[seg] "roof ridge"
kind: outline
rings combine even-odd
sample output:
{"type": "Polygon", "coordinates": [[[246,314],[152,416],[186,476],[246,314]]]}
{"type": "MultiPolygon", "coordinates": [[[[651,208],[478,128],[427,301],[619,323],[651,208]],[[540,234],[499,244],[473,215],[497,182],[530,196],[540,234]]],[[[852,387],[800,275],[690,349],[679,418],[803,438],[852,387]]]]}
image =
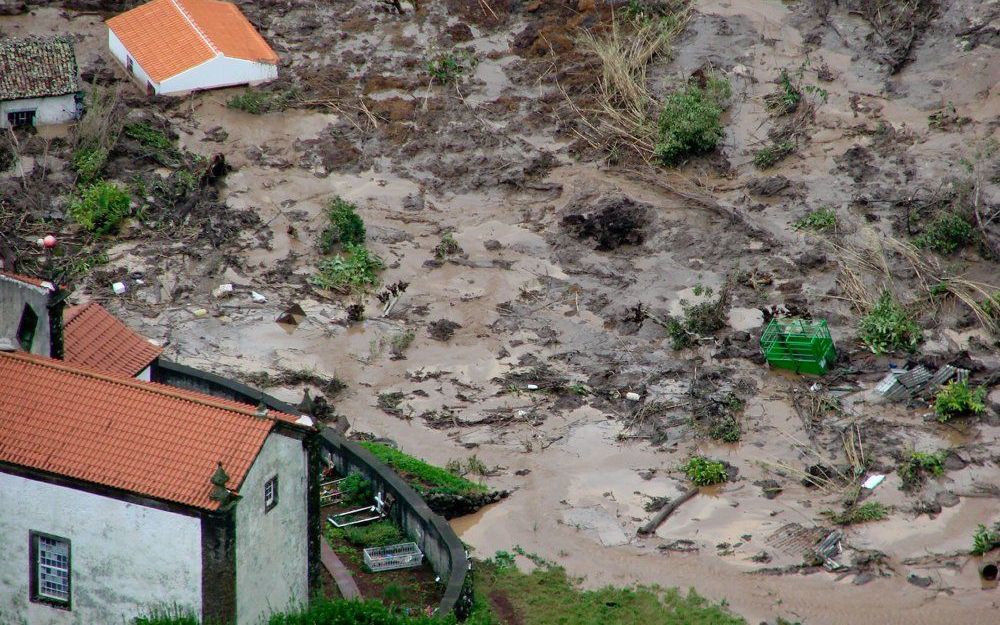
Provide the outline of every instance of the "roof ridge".
{"type": "Polygon", "coordinates": [[[83,368],[69,366],[53,359],[37,357],[29,357],[16,352],[0,352],[0,357],[7,357],[68,373],[80,375],[107,382],[121,385],[175,399],[190,402],[207,407],[226,411],[257,418],[265,418],[277,424],[277,419],[265,416],[258,415],[255,410],[241,408],[213,401],[208,397],[193,397],[186,393],[198,394],[194,391],[188,391],[182,394],[168,391],[169,386],[110,375],[83,368]]]}
{"type": "Polygon", "coordinates": [[[198,25],[193,18],[187,11],[185,7],[177,0],[169,0],[173,6],[178,9],[180,13],[192,28],[212,51],[214,52],[216,56],[223,56],[222,52],[208,36],[198,25]]]}

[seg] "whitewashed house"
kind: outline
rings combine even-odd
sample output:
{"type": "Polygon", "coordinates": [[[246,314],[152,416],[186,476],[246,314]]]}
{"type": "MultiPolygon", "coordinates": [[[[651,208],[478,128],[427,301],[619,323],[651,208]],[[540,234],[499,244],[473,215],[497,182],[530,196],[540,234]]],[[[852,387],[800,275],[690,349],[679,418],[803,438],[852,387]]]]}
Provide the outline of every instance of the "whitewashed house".
{"type": "Polygon", "coordinates": [[[77,74],[77,66],[72,42],[66,37],[29,37],[0,39],[0,128],[66,123],[79,117],[81,100],[77,74]]]}
{"type": "Polygon", "coordinates": [[[151,94],[173,94],[238,85],[256,85],[276,78],[278,57],[235,4],[214,0],[154,0],[107,20],[110,51],[130,75],[151,94]]]}
{"type": "Polygon", "coordinates": [[[309,600],[309,513],[308,440],[314,430],[307,419],[85,367],[17,350],[7,342],[0,352],[0,624],[57,625],[126,623],[153,607],[167,605],[190,611],[206,622],[256,625],[271,613],[309,600]]]}

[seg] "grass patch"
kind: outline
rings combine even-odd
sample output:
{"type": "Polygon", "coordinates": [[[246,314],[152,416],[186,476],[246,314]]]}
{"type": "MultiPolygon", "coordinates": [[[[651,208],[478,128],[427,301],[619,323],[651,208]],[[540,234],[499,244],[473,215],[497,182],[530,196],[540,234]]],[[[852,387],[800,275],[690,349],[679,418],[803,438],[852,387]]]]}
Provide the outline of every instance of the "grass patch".
{"type": "Polygon", "coordinates": [[[783,140],[781,141],[773,141],[766,146],[760,149],[755,153],[752,161],[755,167],[763,170],[771,167],[793,153],[796,144],[789,140],[783,140]]]}
{"type": "Polygon", "coordinates": [[[702,456],[693,456],[682,468],[689,479],[697,486],[705,486],[725,482],[728,478],[725,466],[722,462],[711,460],[702,456]]]}
{"type": "Polygon", "coordinates": [[[490,610],[490,599],[513,610],[517,615],[506,614],[507,622],[528,625],[746,625],[744,620],[728,611],[724,604],[712,603],[691,591],[685,595],[675,588],[667,589],[655,586],[619,587],[608,586],[597,590],[584,590],[579,587],[579,581],[567,575],[564,569],[536,558],[538,566],[530,573],[521,573],[513,563],[513,558],[501,560],[499,552],[497,560],[476,567],[474,578],[476,601],[468,622],[473,625],[499,625],[503,622],[490,610]]]}
{"type": "Polygon", "coordinates": [[[155,607],[149,610],[145,614],[135,617],[132,621],[132,625],[200,625],[200,620],[192,611],[175,606],[167,607],[155,607]]]}
{"type": "Polygon", "coordinates": [[[939,391],[935,398],[935,412],[940,422],[945,422],[957,417],[976,415],[984,413],[985,407],[986,388],[982,386],[972,389],[969,385],[967,380],[949,382],[939,391]]]}
{"type": "MultiPolygon", "coordinates": [[[[691,346],[700,336],[709,336],[726,326],[730,297],[728,285],[720,291],[718,298],[698,303],[693,305],[682,299],[680,303],[683,311],[681,319],[667,318],[665,325],[673,349],[681,349],[691,346]]],[[[712,295],[712,288],[699,289],[696,285],[695,290],[696,294],[712,295]]]]}
{"type": "Polygon", "coordinates": [[[432,465],[424,461],[408,455],[384,444],[373,442],[361,442],[360,444],[403,477],[419,494],[440,493],[460,495],[470,493],[483,493],[489,490],[485,485],[479,484],[458,476],[443,468],[432,465]]]}
{"type": "Polygon", "coordinates": [[[665,100],[658,122],[658,139],[654,150],[657,160],[663,165],[678,165],[689,157],[713,151],[724,136],[721,120],[726,101],[732,92],[727,80],[715,77],[707,77],[703,87],[693,83],[669,95],[665,100]]]}
{"type": "Polygon", "coordinates": [[[478,64],[476,59],[471,53],[464,51],[440,53],[435,57],[427,61],[426,69],[432,81],[441,84],[452,84],[458,81],[461,76],[472,69],[478,64]]]}
{"type": "Polygon", "coordinates": [[[357,213],[357,206],[338,197],[337,197],[330,201],[326,214],[330,224],[321,233],[318,244],[321,253],[326,254],[331,253],[337,244],[363,246],[366,236],[366,228],[363,220],[357,213]]]}
{"type": "Polygon", "coordinates": [[[378,286],[380,282],[377,272],[381,271],[384,267],[383,260],[363,246],[351,244],[345,246],[346,255],[338,255],[334,258],[321,261],[317,267],[318,271],[309,277],[310,284],[325,289],[334,290],[342,293],[353,292],[366,292],[369,288],[378,286]]]}
{"type": "Polygon", "coordinates": [[[1000,524],[995,525],[992,530],[988,528],[983,524],[979,524],[973,535],[973,546],[971,550],[971,555],[982,555],[990,551],[996,547],[1000,546],[1000,524]]]}
{"type": "Polygon", "coordinates": [[[360,548],[378,547],[401,543],[408,540],[405,534],[390,520],[381,520],[367,524],[337,528],[328,523],[324,531],[328,541],[343,541],[360,548]]]}
{"type": "Polygon", "coordinates": [[[80,190],[79,195],[71,204],[69,210],[70,215],[84,228],[93,234],[102,235],[117,230],[121,222],[129,215],[130,203],[131,199],[127,192],[115,184],[107,181],[102,181],[84,187],[80,190]]]}
{"type": "Polygon", "coordinates": [[[239,110],[252,114],[259,115],[264,113],[281,111],[289,108],[296,98],[295,90],[289,90],[274,92],[252,88],[248,88],[243,92],[230,98],[226,104],[228,108],[239,110]]]}
{"type": "Polygon", "coordinates": [[[98,145],[87,145],[74,150],[71,160],[71,166],[78,175],[79,181],[85,183],[91,182],[99,178],[102,173],[108,157],[108,150],[98,145]]]}
{"type": "Polygon", "coordinates": [[[869,501],[853,507],[842,513],[830,515],[831,520],[835,523],[841,525],[852,525],[867,522],[883,520],[888,518],[890,512],[889,508],[879,502],[873,501],[869,501]]]}
{"type": "Polygon", "coordinates": [[[884,292],[870,310],[859,322],[859,336],[874,354],[881,354],[900,350],[913,351],[923,339],[922,330],[890,293],[884,292]]]}
{"type": "Polygon", "coordinates": [[[793,228],[797,230],[807,230],[815,232],[826,232],[834,230],[837,225],[837,219],[836,214],[832,208],[824,207],[807,213],[806,215],[798,220],[793,224],[793,228]]]}
{"type": "Polygon", "coordinates": [[[922,484],[928,475],[938,477],[944,474],[944,460],[948,453],[944,449],[933,453],[912,451],[898,469],[904,490],[913,490],[922,484]]]}
{"type": "Polygon", "coordinates": [[[410,615],[374,600],[331,600],[316,598],[309,602],[308,606],[296,611],[272,614],[266,625],[442,625],[454,623],[454,619],[431,616],[410,615]]]}
{"type": "Polygon", "coordinates": [[[922,234],[914,239],[914,244],[921,248],[931,249],[944,255],[953,253],[971,241],[975,232],[973,226],[962,216],[952,213],[942,213],[930,223],[922,234]]]}
{"type": "Polygon", "coordinates": [[[370,505],[374,496],[374,492],[371,482],[360,473],[356,472],[351,472],[339,485],[340,490],[343,494],[343,504],[346,506],[355,506],[370,505]]]}

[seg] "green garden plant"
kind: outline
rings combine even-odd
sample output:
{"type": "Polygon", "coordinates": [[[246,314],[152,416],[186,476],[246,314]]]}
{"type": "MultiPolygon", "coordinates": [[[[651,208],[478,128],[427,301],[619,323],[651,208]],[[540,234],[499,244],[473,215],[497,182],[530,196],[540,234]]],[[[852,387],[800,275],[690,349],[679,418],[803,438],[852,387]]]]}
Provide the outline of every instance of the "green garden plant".
{"type": "Polygon", "coordinates": [[[86,183],[91,182],[99,178],[107,161],[108,155],[107,150],[102,147],[94,145],[84,146],[73,151],[71,162],[72,169],[77,172],[80,182],[86,183]]]}
{"type": "Polygon", "coordinates": [[[945,422],[957,417],[981,414],[985,412],[985,406],[986,388],[982,386],[974,389],[970,388],[967,380],[950,382],[939,391],[935,399],[935,412],[939,421],[945,422]]]}
{"type": "Polygon", "coordinates": [[[773,141],[764,147],[760,149],[754,154],[753,163],[758,169],[766,169],[771,167],[788,156],[794,151],[795,145],[792,141],[786,140],[781,141],[773,141]]]}
{"type": "Polygon", "coordinates": [[[833,209],[826,207],[808,212],[805,216],[795,222],[792,227],[798,230],[809,230],[815,232],[826,232],[834,230],[837,225],[837,219],[836,214],[833,209]]]}
{"type": "Polygon", "coordinates": [[[898,470],[902,483],[903,490],[912,490],[921,485],[928,475],[938,477],[944,474],[944,462],[948,451],[940,450],[934,453],[911,451],[898,470]]]}
{"type": "Polygon", "coordinates": [[[711,460],[702,456],[693,456],[682,468],[689,479],[697,486],[705,486],[725,482],[728,478],[725,466],[722,462],[711,460]]]}
{"type": "Polygon", "coordinates": [[[1000,545],[1000,524],[997,524],[992,530],[988,528],[983,524],[979,524],[973,535],[973,546],[971,550],[971,555],[982,555],[990,551],[1000,545]]]}
{"type": "Polygon", "coordinates": [[[366,233],[364,221],[357,213],[357,206],[336,196],[329,204],[326,214],[330,224],[322,232],[319,239],[319,249],[324,254],[330,254],[337,244],[345,245],[364,245],[366,233]]]}
{"type": "Polygon", "coordinates": [[[78,196],[71,204],[69,210],[71,216],[85,229],[95,234],[102,235],[116,230],[122,221],[129,215],[130,199],[128,193],[115,184],[107,181],[101,181],[82,188],[78,196]]]}
{"type": "Polygon", "coordinates": [[[658,140],[655,147],[655,156],[663,165],[678,165],[688,157],[706,153],[714,149],[725,135],[721,121],[726,101],[731,93],[730,84],[723,79],[709,76],[704,87],[692,83],[667,96],[658,123],[658,140]]]}
{"type": "Polygon", "coordinates": [[[318,265],[318,272],[309,277],[309,283],[320,288],[344,292],[356,291],[363,292],[372,287],[378,286],[380,280],[377,273],[384,268],[384,263],[378,256],[371,253],[363,246],[352,244],[345,244],[346,255],[338,255],[333,258],[321,261],[318,265]]]}
{"type": "Polygon", "coordinates": [[[919,247],[931,249],[945,255],[951,254],[967,244],[973,237],[975,232],[972,225],[962,216],[952,213],[942,213],[926,227],[924,233],[914,239],[914,243],[919,247]]]}
{"type": "Polygon", "coordinates": [[[252,88],[248,88],[242,93],[231,97],[227,102],[227,107],[232,109],[239,110],[255,115],[284,110],[290,106],[297,96],[294,90],[289,90],[274,92],[252,88]]]}
{"type": "Polygon", "coordinates": [[[883,520],[889,516],[890,509],[879,502],[873,501],[869,501],[853,507],[842,513],[831,515],[831,520],[840,525],[852,525],[866,522],[883,520]]]}
{"type": "Polygon", "coordinates": [[[344,504],[349,506],[366,505],[370,505],[374,495],[371,482],[360,473],[356,472],[352,472],[341,482],[339,486],[343,496],[343,500],[344,504]]]}
{"type": "Polygon", "coordinates": [[[874,306],[859,322],[859,336],[874,354],[880,354],[900,350],[913,351],[923,339],[923,331],[889,292],[882,294],[874,306]]]}

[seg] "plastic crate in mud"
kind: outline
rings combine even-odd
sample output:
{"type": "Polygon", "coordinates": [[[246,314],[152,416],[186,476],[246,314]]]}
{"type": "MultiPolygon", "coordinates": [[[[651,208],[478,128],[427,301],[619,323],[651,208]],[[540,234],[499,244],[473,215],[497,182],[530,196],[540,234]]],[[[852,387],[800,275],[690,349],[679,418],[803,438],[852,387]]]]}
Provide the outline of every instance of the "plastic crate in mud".
{"type": "Polygon", "coordinates": [[[794,371],[798,373],[823,374],[836,359],[836,351],[825,320],[812,320],[793,318],[773,318],[766,327],[761,338],[761,348],[770,366],[794,371]]]}
{"type": "Polygon", "coordinates": [[[388,546],[367,548],[363,550],[365,566],[371,571],[375,572],[406,568],[415,567],[421,565],[423,554],[415,543],[409,542],[388,546]]]}

